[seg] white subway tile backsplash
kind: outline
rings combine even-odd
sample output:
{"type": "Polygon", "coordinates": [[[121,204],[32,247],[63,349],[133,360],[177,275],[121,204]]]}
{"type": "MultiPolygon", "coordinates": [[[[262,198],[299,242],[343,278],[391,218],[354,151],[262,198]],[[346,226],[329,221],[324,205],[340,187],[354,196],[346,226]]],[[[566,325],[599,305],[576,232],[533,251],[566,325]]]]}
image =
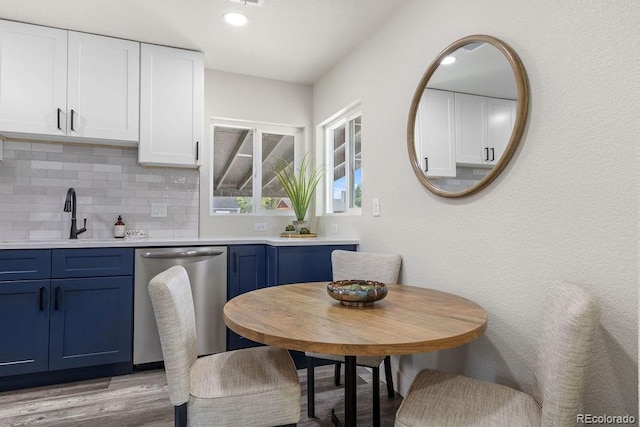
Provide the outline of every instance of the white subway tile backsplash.
{"type": "Polygon", "coordinates": [[[31,167],[34,169],[45,169],[62,170],[62,162],[48,161],[44,161],[32,160],[31,163],[31,167]]]}
{"type": "Polygon", "coordinates": [[[62,231],[46,230],[34,230],[29,232],[28,239],[31,240],[39,240],[58,239],[62,239],[62,231]]]}
{"type": "Polygon", "coordinates": [[[113,227],[118,215],[122,215],[127,229],[144,229],[149,237],[198,237],[199,173],[195,170],[160,168],[143,168],[137,164],[137,149],[40,142],[6,141],[4,145],[4,160],[0,166],[0,240],[35,240],[68,238],[71,213],[62,212],[68,187],[76,188],[78,222],[81,227],[83,219],[87,218],[87,231],[78,238],[113,238],[113,227]],[[151,218],[149,205],[153,202],[167,203],[167,218],[151,218]]]}
{"type": "Polygon", "coordinates": [[[4,149],[8,151],[32,151],[31,143],[25,142],[20,142],[8,140],[6,140],[4,144],[4,149]]]}
{"type": "Polygon", "coordinates": [[[31,212],[29,216],[29,220],[32,221],[61,221],[62,219],[62,214],[60,213],[42,212],[31,212]]]}
{"type": "Polygon", "coordinates": [[[35,152],[60,153],[64,152],[63,151],[63,147],[61,144],[49,143],[36,143],[34,144],[30,144],[30,151],[35,152]]]}
{"type": "Polygon", "coordinates": [[[96,172],[101,172],[120,173],[121,171],[121,165],[109,164],[94,164],[93,167],[93,171],[96,172]]]}
{"type": "Polygon", "coordinates": [[[135,179],[136,181],[141,182],[154,182],[161,183],[162,181],[162,177],[157,175],[141,174],[136,174],[135,179]]]}

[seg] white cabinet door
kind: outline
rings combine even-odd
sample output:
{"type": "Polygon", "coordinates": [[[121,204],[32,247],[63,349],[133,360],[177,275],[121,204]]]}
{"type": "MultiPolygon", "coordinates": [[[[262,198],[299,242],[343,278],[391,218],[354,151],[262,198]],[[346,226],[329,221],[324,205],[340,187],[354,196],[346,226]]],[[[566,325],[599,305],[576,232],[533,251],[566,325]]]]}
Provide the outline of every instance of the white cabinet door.
{"type": "Polygon", "coordinates": [[[138,141],[139,109],[139,78],[140,44],[136,42],[84,33],[68,32],[68,66],[67,135],[79,137],[128,141],[138,141]]]}
{"type": "Polygon", "coordinates": [[[24,133],[54,135],[65,135],[67,59],[67,32],[63,30],[0,20],[0,130],[7,133],[24,133]]]}
{"type": "Polygon", "coordinates": [[[456,151],[457,161],[462,164],[479,165],[493,165],[497,163],[509,142],[515,121],[516,101],[511,100],[456,93],[455,97],[456,107],[456,151]]]}
{"type": "Polygon", "coordinates": [[[438,177],[456,177],[456,160],[454,106],[454,93],[446,91],[426,89],[420,101],[417,114],[415,132],[417,155],[427,176],[438,177]]]}
{"type": "Polygon", "coordinates": [[[507,146],[511,136],[515,122],[516,114],[516,100],[493,98],[487,98],[488,121],[487,130],[487,141],[489,149],[489,164],[495,164],[499,160],[507,146]]]}
{"type": "Polygon", "coordinates": [[[161,165],[195,167],[202,163],[198,152],[202,141],[204,83],[203,53],[153,45],[141,44],[141,86],[139,162],[144,165],[161,165]]]}
{"type": "Polygon", "coordinates": [[[455,98],[456,122],[456,154],[457,162],[463,164],[486,164],[487,152],[487,103],[486,98],[480,96],[456,93],[455,98]]]}

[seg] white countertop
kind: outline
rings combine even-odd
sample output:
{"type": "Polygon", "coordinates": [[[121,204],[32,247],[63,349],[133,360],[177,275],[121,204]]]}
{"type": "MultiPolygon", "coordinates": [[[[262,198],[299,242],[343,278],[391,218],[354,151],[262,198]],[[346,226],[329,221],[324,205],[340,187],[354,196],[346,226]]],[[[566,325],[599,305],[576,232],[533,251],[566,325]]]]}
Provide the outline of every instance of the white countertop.
{"type": "Polygon", "coordinates": [[[86,239],[78,238],[77,240],[65,239],[24,241],[0,240],[0,249],[35,249],[68,248],[115,247],[169,247],[192,246],[218,246],[252,244],[265,244],[275,246],[302,246],[359,244],[358,239],[344,239],[327,237],[307,238],[286,238],[278,237],[248,238],[230,238],[156,238],[134,239],[86,239]]]}

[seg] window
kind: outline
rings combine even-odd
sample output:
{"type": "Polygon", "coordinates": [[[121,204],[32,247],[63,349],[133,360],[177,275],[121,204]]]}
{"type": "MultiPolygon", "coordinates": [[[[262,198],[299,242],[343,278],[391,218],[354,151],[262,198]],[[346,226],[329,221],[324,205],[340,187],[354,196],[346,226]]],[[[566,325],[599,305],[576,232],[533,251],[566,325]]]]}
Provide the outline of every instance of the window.
{"type": "Polygon", "coordinates": [[[353,109],[324,126],[326,157],[329,168],[327,176],[327,195],[326,199],[327,213],[359,213],[361,206],[362,183],[361,168],[361,112],[353,109]]]}
{"type": "Polygon", "coordinates": [[[213,142],[212,193],[211,214],[276,214],[292,212],[290,202],[272,170],[278,158],[290,162],[294,162],[297,147],[301,144],[302,129],[290,127],[231,121],[216,121],[212,126],[213,142]]]}

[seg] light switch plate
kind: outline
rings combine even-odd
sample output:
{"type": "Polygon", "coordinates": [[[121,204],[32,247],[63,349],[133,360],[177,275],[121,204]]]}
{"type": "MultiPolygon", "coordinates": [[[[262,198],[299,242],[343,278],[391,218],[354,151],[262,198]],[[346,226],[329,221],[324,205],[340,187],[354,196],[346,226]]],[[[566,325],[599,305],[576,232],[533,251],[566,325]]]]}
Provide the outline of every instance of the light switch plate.
{"type": "Polygon", "coordinates": [[[262,232],[267,231],[267,224],[265,223],[254,223],[254,231],[258,232],[262,232]]]}
{"type": "Polygon", "coordinates": [[[151,217],[167,217],[167,204],[165,203],[151,203],[151,217]]]}
{"type": "Polygon", "coordinates": [[[378,198],[374,198],[373,201],[373,216],[377,217],[380,216],[380,199],[378,198]]]}

